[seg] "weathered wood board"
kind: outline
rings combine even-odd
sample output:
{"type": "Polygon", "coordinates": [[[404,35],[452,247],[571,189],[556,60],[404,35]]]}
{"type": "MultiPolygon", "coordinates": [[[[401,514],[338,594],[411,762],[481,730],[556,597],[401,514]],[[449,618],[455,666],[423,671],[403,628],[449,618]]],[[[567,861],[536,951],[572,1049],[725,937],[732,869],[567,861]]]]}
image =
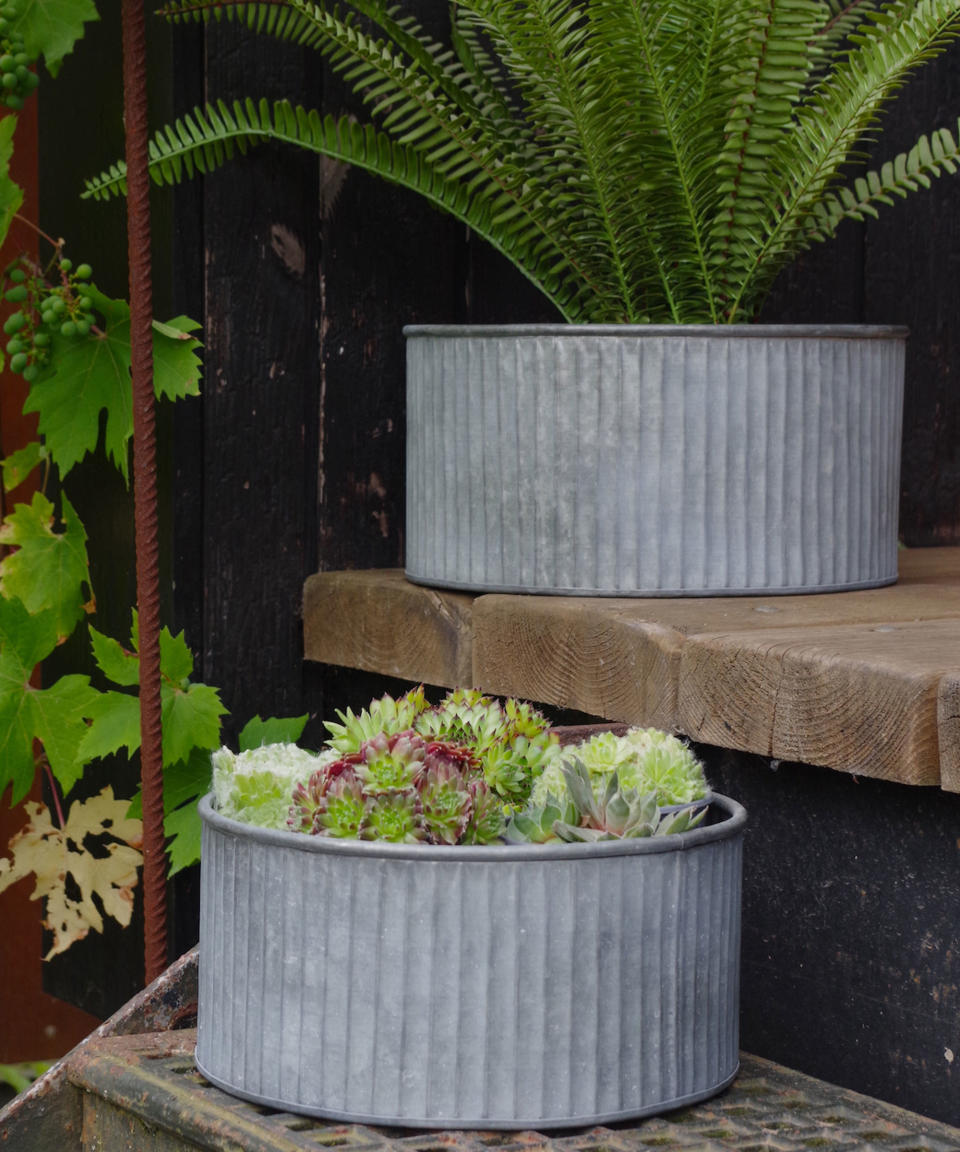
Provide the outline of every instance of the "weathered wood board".
{"type": "Polygon", "coordinates": [[[838,769],[853,774],[960,791],[960,548],[903,552],[901,582],[886,588],[828,595],[639,600],[451,593],[407,583],[399,571],[322,573],[307,580],[304,618],[307,658],[435,684],[471,683],[494,693],[516,695],[618,721],[661,726],[715,746],[838,769]]]}

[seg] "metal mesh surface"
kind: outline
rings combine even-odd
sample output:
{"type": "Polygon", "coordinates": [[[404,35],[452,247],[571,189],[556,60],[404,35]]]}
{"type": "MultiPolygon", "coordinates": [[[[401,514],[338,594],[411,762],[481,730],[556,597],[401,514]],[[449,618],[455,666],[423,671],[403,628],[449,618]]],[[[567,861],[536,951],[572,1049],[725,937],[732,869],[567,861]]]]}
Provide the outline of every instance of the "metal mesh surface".
{"type": "MultiPolygon", "coordinates": [[[[642,1152],[653,1149],[674,1149],[685,1152],[798,1152],[822,1149],[828,1152],[960,1152],[960,1130],[834,1086],[749,1055],[744,1055],[739,1076],[729,1089],[705,1103],[639,1122],[543,1135],[537,1132],[427,1131],[362,1126],[315,1120],[246,1103],[208,1084],[196,1070],[189,1050],[135,1052],[129,1037],[126,1053],[112,1052],[99,1072],[112,1084],[112,1105],[154,1113],[143,1118],[153,1124],[171,1121],[171,1107],[179,1114],[175,1126],[183,1132],[183,1115],[189,1115],[189,1138],[201,1147],[221,1149],[233,1138],[243,1148],[293,1150],[334,1148],[347,1152],[369,1152],[405,1149],[415,1152],[482,1152],[487,1149],[517,1152],[540,1148],[545,1152],[642,1152]]],[[[98,1092],[98,1059],[92,1053],[78,1082],[89,1092],[98,1092]]]]}

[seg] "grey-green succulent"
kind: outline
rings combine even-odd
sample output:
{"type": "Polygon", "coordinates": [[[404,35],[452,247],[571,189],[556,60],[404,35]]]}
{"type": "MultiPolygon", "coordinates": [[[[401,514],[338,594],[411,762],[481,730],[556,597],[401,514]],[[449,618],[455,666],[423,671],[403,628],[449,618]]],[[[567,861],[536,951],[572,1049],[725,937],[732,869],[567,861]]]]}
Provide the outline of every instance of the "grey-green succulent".
{"type": "Polygon", "coordinates": [[[641,793],[637,788],[623,787],[616,769],[607,778],[605,787],[599,798],[595,793],[591,776],[581,761],[563,768],[569,798],[576,810],[577,820],[557,820],[553,830],[560,839],[571,842],[584,841],[588,842],[657,836],[684,831],[697,826],[703,819],[706,809],[664,813],[658,806],[656,792],[641,793]]]}

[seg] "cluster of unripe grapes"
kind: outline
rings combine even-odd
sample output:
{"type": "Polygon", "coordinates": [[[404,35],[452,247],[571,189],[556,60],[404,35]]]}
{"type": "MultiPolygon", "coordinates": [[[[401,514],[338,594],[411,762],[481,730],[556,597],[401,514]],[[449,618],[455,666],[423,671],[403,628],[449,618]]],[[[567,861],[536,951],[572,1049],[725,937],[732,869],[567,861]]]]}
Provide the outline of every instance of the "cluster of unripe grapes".
{"type": "Polygon", "coordinates": [[[32,68],[37,61],[26,52],[23,38],[11,29],[11,25],[18,15],[15,7],[5,6],[0,9],[0,103],[13,111],[21,109],[26,99],[37,87],[38,77],[32,68]]]}
{"type": "Polygon", "coordinates": [[[4,299],[21,306],[9,316],[2,328],[8,338],[6,350],[10,370],[22,376],[28,382],[32,382],[48,361],[52,333],[57,332],[64,337],[86,337],[94,327],[96,320],[91,297],[85,293],[93,270],[87,263],[74,268],[70,259],[62,258],[54,265],[59,274],[59,281],[51,285],[35,267],[22,260],[6,272],[6,280],[11,286],[5,290],[4,299]]]}

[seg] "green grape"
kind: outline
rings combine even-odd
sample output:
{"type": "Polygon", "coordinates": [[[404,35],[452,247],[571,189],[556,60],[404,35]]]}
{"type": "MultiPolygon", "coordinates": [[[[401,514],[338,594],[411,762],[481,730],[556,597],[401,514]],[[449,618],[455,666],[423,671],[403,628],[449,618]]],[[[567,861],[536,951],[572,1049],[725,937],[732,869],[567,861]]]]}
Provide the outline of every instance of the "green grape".
{"type": "Polygon", "coordinates": [[[26,346],[23,341],[15,337],[6,342],[6,353],[11,356],[26,349],[26,346]]]}
{"type": "Polygon", "coordinates": [[[52,299],[50,306],[53,312],[58,316],[64,314],[67,310],[67,304],[61,297],[57,296],[52,299]]]}
{"type": "Polygon", "coordinates": [[[3,102],[7,108],[13,111],[18,111],[22,109],[24,102],[22,98],[13,94],[7,94],[3,96],[3,102]]]}
{"type": "Polygon", "coordinates": [[[75,327],[77,335],[86,336],[91,332],[91,326],[90,322],[84,319],[76,321],[75,327]]]}
{"type": "Polygon", "coordinates": [[[22,283],[26,278],[26,274],[22,268],[13,268],[8,274],[8,279],[16,283],[22,283]]]}
{"type": "Polygon", "coordinates": [[[44,324],[51,325],[57,320],[56,315],[52,309],[44,309],[41,313],[41,319],[44,324]]]}
{"type": "Polygon", "coordinates": [[[10,315],[3,325],[4,332],[8,335],[12,335],[21,329],[27,322],[27,318],[25,314],[19,310],[10,315]]]}
{"type": "Polygon", "coordinates": [[[16,65],[24,66],[30,62],[30,58],[27,53],[21,51],[15,54],[14,59],[16,65]]]}
{"type": "Polygon", "coordinates": [[[29,358],[25,352],[20,352],[10,358],[10,369],[16,373],[20,373],[27,366],[29,358]]]}
{"type": "Polygon", "coordinates": [[[88,280],[92,275],[92,267],[87,263],[81,263],[75,271],[75,278],[81,280],[88,280]]]}
{"type": "Polygon", "coordinates": [[[62,258],[59,264],[60,270],[64,272],[69,272],[72,268],[72,261],[68,258],[62,258]]]}
{"type": "Polygon", "coordinates": [[[50,343],[50,338],[49,334],[41,331],[34,333],[33,343],[36,348],[46,348],[50,343]]]}
{"type": "Polygon", "coordinates": [[[39,367],[35,364],[29,364],[21,373],[24,380],[29,383],[33,382],[39,374],[39,367]]]}
{"type": "Polygon", "coordinates": [[[24,284],[18,284],[6,291],[5,297],[8,301],[18,303],[25,301],[28,296],[28,290],[24,284]]]}
{"type": "Polygon", "coordinates": [[[92,299],[88,296],[84,296],[79,299],[78,304],[79,308],[84,312],[89,312],[93,305],[92,299]]]}
{"type": "Polygon", "coordinates": [[[10,53],[5,53],[0,56],[0,70],[7,72],[13,71],[16,66],[15,58],[10,53]]]}
{"type": "Polygon", "coordinates": [[[77,324],[73,321],[68,320],[62,323],[60,330],[61,334],[66,337],[71,337],[77,334],[77,324]]]}
{"type": "Polygon", "coordinates": [[[14,72],[5,72],[0,83],[6,91],[11,92],[18,87],[19,81],[14,72]]]}

